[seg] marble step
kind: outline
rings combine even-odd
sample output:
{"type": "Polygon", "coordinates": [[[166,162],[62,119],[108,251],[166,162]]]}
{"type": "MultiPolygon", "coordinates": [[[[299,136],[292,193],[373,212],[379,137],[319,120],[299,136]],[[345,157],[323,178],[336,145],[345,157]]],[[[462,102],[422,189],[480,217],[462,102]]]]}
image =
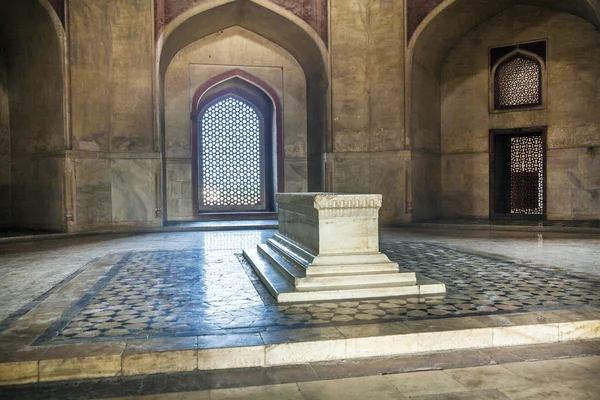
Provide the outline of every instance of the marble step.
{"type": "Polygon", "coordinates": [[[269,260],[272,265],[279,269],[279,271],[287,280],[295,285],[298,279],[306,276],[306,269],[299,266],[287,258],[275,251],[267,245],[261,244],[257,246],[259,254],[269,260]]]}
{"type": "MultiPolygon", "coordinates": [[[[348,300],[361,299],[389,298],[405,296],[421,296],[420,288],[422,288],[418,285],[401,286],[395,285],[386,286],[356,287],[352,288],[348,287],[336,290],[303,291],[299,291],[280,293],[277,298],[278,302],[283,303],[326,301],[348,300]]],[[[441,287],[444,287],[442,283],[441,287]]]]}
{"type": "Polygon", "coordinates": [[[296,246],[290,242],[285,242],[286,238],[278,237],[277,240],[273,239],[269,239],[267,243],[267,247],[284,258],[303,271],[300,276],[315,277],[320,276],[377,274],[396,273],[400,271],[398,264],[390,261],[385,255],[381,254],[375,256],[372,254],[355,254],[348,256],[335,255],[321,256],[311,262],[307,261],[312,258],[305,250],[296,246]],[[339,259],[343,257],[346,264],[340,266],[339,259]],[[374,259],[379,262],[373,262],[374,259]]]}
{"type": "Polygon", "coordinates": [[[400,273],[392,273],[341,275],[337,275],[302,278],[296,280],[296,287],[300,290],[323,290],[324,288],[341,289],[346,287],[365,286],[409,285],[415,285],[417,281],[415,272],[408,272],[400,273]]]}
{"type": "Polygon", "coordinates": [[[248,249],[242,251],[245,258],[250,264],[268,290],[275,299],[279,299],[280,294],[284,293],[295,292],[295,286],[275,267],[259,254],[258,249],[248,249]]]}
{"type": "Polygon", "coordinates": [[[355,272],[352,274],[347,274],[333,273],[329,275],[322,275],[306,277],[306,270],[296,265],[286,257],[280,254],[272,248],[266,245],[259,245],[258,248],[259,253],[278,269],[281,274],[301,291],[306,291],[311,289],[318,290],[323,290],[320,288],[331,288],[335,290],[350,286],[381,285],[398,284],[403,285],[416,284],[416,276],[414,272],[396,272],[392,273],[386,272],[373,273],[369,272],[355,272]]]}
{"type": "Polygon", "coordinates": [[[408,280],[399,274],[395,274],[400,276],[401,280],[392,275],[384,276],[388,280],[375,280],[368,276],[363,277],[366,279],[347,279],[344,277],[340,277],[336,280],[327,278],[319,278],[317,282],[300,280],[296,286],[296,290],[304,292],[309,291],[331,291],[368,288],[376,289],[381,288],[405,286],[415,286],[417,282],[416,279],[408,280]]]}
{"type": "MultiPolygon", "coordinates": [[[[95,343],[68,343],[57,346],[33,347],[25,344],[5,347],[0,364],[0,386],[42,383],[46,387],[65,386],[65,381],[93,382],[100,378],[126,377],[159,374],[172,374],[176,372],[230,370],[237,376],[255,373],[257,368],[286,366],[347,360],[363,363],[366,358],[406,356],[407,365],[401,365],[403,360],[392,360],[402,369],[412,366],[422,369],[424,360],[430,360],[432,368],[440,362],[441,352],[471,349],[472,353],[464,359],[450,353],[460,363],[469,362],[489,364],[491,355],[498,355],[498,362],[511,362],[512,357],[507,357],[506,346],[525,346],[541,344],[539,353],[530,347],[510,347],[509,351],[521,355],[552,359],[559,357],[578,357],[594,354],[592,348],[600,337],[600,307],[573,310],[558,310],[503,314],[501,318],[494,318],[489,315],[357,324],[327,324],[325,328],[306,328],[265,331],[258,333],[220,334],[131,340],[131,352],[119,345],[99,345],[95,343]],[[479,353],[479,349],[495,349],[490,352],[479,353]],[[547,347],[553,343],[562,343],[555,347],[547,347]],[[50,381],[64,381],[55,384],[50,381]]],[[[390,371],[390,362],[383,359],[382,370],[390,371]]],[[[4,393],[17,393],[22,388],[10,389],[5,388],[4,393]]],[[[26,395],[8,398],[31,398],[26,395]]]]}
{"type": "Polygon", "coordinates": [[[416,282],[391,282],[375,284],[364,284],[328,286],[301,288],[296,286],[286,278],[279,268],[275,266],[256,249],[243,250],[244,255],[268,290],[280,303],[302,302],[370,298],[392,297],[431,294],[443,294],[445,290],[445,284],[430,279],[417,276],[416,282]]]}

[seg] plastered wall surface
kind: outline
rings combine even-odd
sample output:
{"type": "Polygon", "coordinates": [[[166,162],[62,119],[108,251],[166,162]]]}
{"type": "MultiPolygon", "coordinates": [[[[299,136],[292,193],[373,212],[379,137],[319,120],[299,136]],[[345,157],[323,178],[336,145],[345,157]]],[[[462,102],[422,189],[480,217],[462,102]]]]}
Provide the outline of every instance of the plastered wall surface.
{"type": "Polygon", "coordinates": [[[153,3],[143,0],[82,0],[70,3],[69,12],[70,35],[69,40],[70,51],[73,149],[68,155],[73,161],[73,168],[68,180],[73,197],[74,219],[70,231],[109,229],[130,226],[158,226],[162,224],[159,210],[160,194],[160,165],[157,140],[154,129],[153,96],[153,64],[154,56],[153,3]]]}
{"type": "Polygon", "coordinates": [[[404,131],[404,89],[403,82],[404,60],[404,0],[379,1],[331,0],[331,27],[332,101],[332,153],[327,154],[326,165],[329,183],[328,190],[339,192],[364,193],[383,193],[383,206],[380,213],[380,220],[385,223],[407,219],[406,202],[407,172],[410,167],[410,154],[406,146],[404,131]]]}
{"type": "Polygon", "coordinates": [[[195,218],[192,208],[192,170],[191,125],[190,114],[192,98],[197,88],[208,80],[234,69],[240,69],[253,75],[267,83],[275,90],[281,101],[283,110],[284,146],[284,179],[285,191],[307,191],[307,143],[306,82],[302,68],[294,58],[282,48],[263,38],[249,31],[239,27],[233,27],[195,42],[179,52],[169,66],[165,79],[165,145],[167,161],[167,216],[169,220],[187,220],[195,218]]]}
{"type": "Polygon", "coordinates": [[[547,210],[549,219],[600,219],[600,35],[591,24],[575,16],[542,8],[515,6],[468,34],[451,51],[442,69],[442,116],[441,127],[443,216],[487,217],[489,213],[489,156],[488,137],[490,129],[541,126],[548,126],[547,177],[547,210]],[[488,109],[489,47],[532,41],[548,39],[546,108],[540,110],[496,113],[490,114],[488,109]]]}
{"type": "Polygon", "coordinates": [[[11,225],[10,214],[10,157],[10,134],[9,105],[7,81],[6,56],[0,49],[0,227],[7,227],[11,225]]]}

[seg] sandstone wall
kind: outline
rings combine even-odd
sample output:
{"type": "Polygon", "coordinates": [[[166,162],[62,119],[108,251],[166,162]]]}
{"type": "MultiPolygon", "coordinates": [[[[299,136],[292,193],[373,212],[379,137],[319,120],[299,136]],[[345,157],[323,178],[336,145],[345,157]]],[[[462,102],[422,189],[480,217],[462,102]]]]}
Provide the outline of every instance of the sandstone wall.
{"type": "Polygon", "coordinates": [[[165,79],[165,127],[167,214],[168,220],[192,220],[195,214],[192,208],[192,171],[191,125],[190,114],[192,98],[197,88],[210,79],[234,69],[241,69],[268,83],[277,93],[282,104],[283,112],[284,144],[284,180],[285,190],[289,192],[307,191],[307,117],[306,80],[302,69],[298,63],[287,51],[267,40],[238,26],[212,35],[193,43],[182,50],[175,56],[168,68],[165,79]]]}
{"type": "Polygon", "coordinates": [[[328,189],[336,192],[383,193],[383,205],[380,216],[382,222],[387,223],[406,219],[408,176],[410,165],[410,153],[407,149],[404,131],[404,0],[379,1],[375,0],[331,0],[332,26],[330,40],[332,79],[331,84],[332,130],[331,153],[327,154],[326,165],[329,183],[328,189]]]}
{"type": "Polygon", "coordinates": [[[68,154],[73,161],[71,177],[74,209],[74,222],[71,230],[96,230],[117,228],[130,225],[140,227],[161,225],[160,208],[160,166],[158,143],[154,128],[153,96],[154,30],[154,13],[152,1],[143,0],[79,0],[69,4],[69,35],[72,93],[72,121],[73,151],[68,154]]]}

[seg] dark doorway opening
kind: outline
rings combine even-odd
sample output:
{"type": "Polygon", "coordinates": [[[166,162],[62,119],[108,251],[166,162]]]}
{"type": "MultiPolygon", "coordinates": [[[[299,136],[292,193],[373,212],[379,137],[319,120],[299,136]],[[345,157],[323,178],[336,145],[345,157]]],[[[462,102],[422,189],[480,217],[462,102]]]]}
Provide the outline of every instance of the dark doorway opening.
{"type": "Polygon", "coordinates": [[[546,220],[546,127],[526,128],[506,130],[490,130],[490,219],[507,219],[516,220],[523,219],[546,220]]]}

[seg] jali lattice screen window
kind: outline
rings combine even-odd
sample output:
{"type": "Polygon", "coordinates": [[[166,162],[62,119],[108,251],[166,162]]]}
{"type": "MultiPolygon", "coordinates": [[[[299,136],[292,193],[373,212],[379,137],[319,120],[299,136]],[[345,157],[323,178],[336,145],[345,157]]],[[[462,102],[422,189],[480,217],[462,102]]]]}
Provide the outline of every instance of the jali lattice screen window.
{"type": "Polygon", "coordinates": [[[233,96],[229,96],[213,104],[204,111],[201,120],[200,143],[200,178],[202,198],[200,200],[200,206],[202,210],[231,211],[257,210],[265,206],[264,160],[263,127],[260,116],[254,108],[245,102],[233,96]]]}
{"type": "Polygon", "coordinates": [[[544,213],[544,147],[542,135],[533,135],[531,136],[519,136],[511,138],[510,149],[510,212],[513,214],[519,214],[540,215],[544,213]]]}
{"type": "Polygon", "coordinates": [[[534,106],[542,104],[542,73],[540,64],[537,60],[521,55],[519,55],[506,61],[496,69],[495,80],[495,108],[500,109],[529,106],[534,106]]]}

